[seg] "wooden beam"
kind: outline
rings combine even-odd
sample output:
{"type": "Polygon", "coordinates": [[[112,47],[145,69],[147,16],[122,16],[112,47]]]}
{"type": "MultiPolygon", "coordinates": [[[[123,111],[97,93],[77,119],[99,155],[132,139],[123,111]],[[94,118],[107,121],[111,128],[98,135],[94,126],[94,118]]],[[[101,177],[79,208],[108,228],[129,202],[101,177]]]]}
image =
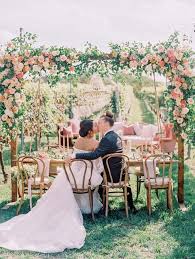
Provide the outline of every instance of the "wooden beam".
{"type": "Polygon", "coordinates": [[[178,154],[179,158],[178,171],[178,202],[181,204],[185,203],[184,202],[184,141],[181,136],[179,136],[178,141],[178,154]]]}
{"type": "Polygon", "coordinates": [[[11,140],[10,146],[11,148],[11,167],[16,166],[17,156],[17,136],[16,139],[11,140]]]}

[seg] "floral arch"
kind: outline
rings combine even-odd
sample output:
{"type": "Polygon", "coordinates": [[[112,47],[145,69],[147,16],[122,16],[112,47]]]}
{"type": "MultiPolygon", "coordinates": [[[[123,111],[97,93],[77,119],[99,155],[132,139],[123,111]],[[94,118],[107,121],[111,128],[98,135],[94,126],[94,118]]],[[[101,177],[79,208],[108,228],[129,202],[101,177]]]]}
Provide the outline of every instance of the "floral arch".
{"type": "Polygon", "coordinates": [[[6,47],[0,57],[0,121],[1,135],[10,136],[17,127],[17,120],[22,113],[22,104],[25,98],[22,91],[26,80],[31,80],[35,78],[46,77],[48,81],[51,85],[55,84],[60,80],[64,78],[77,78],[83,74],[90,75],[95,73],[104,76],[113,76],[119,71],[125,71],[130,74],[140,77],[143,73],[153,74],[158,73],[165,76],[167,80],[167,88],[165,92],[167,106],[169,114],[169,119],[174,125],[177,135],[185,139],[194,131],[192,120],[195,120],[194,109],[195,111],[194,96],[194,88],[193,67],[194,63],[192,50],[182,42],[179,42],[179,35],[176,33],[170,36],[168,40],[164,42],[160,42],[154,45],[149,43],[145,46],[141,43],[110,44],[110,53],[105,53],[96,48],[88,44],[83,52],[72,49],[61,47],[57,47],[43,48],[45,47],[34,48],[32,43],[35,38],[33,34],[27,33],[21,38],[17,38],[11,41],[6,47]]]}

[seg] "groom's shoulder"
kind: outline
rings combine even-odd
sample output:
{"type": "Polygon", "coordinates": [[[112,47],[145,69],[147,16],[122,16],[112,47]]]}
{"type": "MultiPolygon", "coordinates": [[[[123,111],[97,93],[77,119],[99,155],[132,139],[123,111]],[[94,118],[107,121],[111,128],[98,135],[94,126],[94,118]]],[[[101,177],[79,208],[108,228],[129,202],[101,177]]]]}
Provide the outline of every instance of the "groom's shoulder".
{"type": "Polygon", "coordinates": [[[109,140],[114,140],[112,139],[118,138],[118,134],[114,131],[109,131],[105,136],[105,138],[109,140]]]}

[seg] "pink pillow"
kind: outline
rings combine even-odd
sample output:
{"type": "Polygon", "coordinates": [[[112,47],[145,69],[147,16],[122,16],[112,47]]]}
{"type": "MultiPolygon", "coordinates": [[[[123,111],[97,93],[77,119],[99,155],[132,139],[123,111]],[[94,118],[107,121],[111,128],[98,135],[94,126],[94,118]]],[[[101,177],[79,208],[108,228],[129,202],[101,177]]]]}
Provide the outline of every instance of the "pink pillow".
{"type": "Polygon", "coordinates": [[[124,136],[129,135],[135,135],[135,133],[133,125],[125,126],[124,124],[123,129],[123,134],[124,136]]]}

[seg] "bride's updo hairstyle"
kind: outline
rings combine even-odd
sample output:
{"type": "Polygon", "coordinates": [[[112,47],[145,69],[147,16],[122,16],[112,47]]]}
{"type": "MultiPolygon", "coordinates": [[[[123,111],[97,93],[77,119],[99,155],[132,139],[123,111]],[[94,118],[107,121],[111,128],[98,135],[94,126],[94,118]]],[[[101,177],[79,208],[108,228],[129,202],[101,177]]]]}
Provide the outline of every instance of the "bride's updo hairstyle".
{"type": "Polygon", "coordinates": [[[106,114],[102,115],[101,118],[104,119],[105,122],[108,122],[111,127],[114,125],[114,121],[113,117],[114,117],[112,113],[108,111],[107,110],[106,114]]]}
{"type": "Polygon", "coordinates": [[[93,131],[93,121],[91,120],[86,120],[88,119],[84,120],[80,122],[80,127],[79,134],[81,137],[85,137],[90,133],[88,132],[93,131]]]}

